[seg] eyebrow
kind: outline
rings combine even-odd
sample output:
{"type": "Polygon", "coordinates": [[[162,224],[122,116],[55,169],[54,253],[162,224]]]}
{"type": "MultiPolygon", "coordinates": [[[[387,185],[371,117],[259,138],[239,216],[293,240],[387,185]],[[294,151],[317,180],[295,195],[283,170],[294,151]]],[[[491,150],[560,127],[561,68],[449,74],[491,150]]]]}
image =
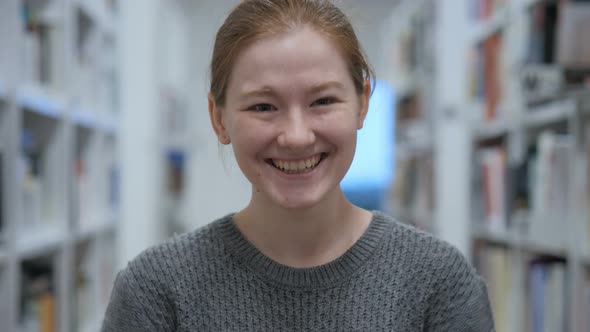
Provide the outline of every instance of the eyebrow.
{"type": "MultiPolygon", "coordinates": [[[[326,90],[330,88],[334,88],[342,90],[344,89],[344,85],[340,82],[336,81],[330,81],[316,84],[311,87],[307,89],[307,93],[317,93],[321,91],[326,90]]],[[[243,93],[239,96],[242,98],[254,97],[263,96],[272,96],[276,94],[275,90],[268,86],[264,86],[264,87],[243,93]]]]}
{"type": "Polygon", "coordinates": [[[332,88],[343,90],[344,90],[344,84],[338,81],[329,81],[319,84],[315,85],[308,90],[308,92],[313,93],[315,93],[332,88]]]}

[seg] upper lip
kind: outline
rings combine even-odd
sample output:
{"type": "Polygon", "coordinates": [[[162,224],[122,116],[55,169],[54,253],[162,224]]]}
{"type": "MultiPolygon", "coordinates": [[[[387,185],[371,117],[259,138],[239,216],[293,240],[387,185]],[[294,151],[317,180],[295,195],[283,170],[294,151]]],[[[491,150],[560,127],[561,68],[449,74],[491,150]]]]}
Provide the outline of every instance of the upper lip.
{"type": "Polygon", "coordinates": [[[274,160],[279,161],[277,160],[284,161],[298,161],[310,159],[316,156],[322,157],[321,156],[325,153],[320,153],[322,152],[299,157],[288,156],[290,157],[271,157],[267,159],[271,159],[274,160]]]}

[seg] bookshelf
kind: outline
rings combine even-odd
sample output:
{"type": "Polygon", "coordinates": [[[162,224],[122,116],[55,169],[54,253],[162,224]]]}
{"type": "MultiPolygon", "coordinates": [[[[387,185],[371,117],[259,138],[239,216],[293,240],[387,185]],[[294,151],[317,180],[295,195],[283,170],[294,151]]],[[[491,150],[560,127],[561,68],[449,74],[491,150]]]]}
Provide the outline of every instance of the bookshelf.
{"type": "Polygon", "coordinates": [[[389,209],[406,220],[435,233],[454,244],[471,260],[488,283],[498,331],[588,331],[590,327],[590,141],[590,58],[585,48],[572,45],[583,44],[584,27],[580,22],[590,20],[590,5],[582,1],[496,0],[423,1],[401,1],[391,16],[391,23],[384,31],[384,42],[394,45],[386,51],[385,58],[390,59],[388,77],[398,92],[398,120],[411,116],[411,121],[398,121],[401,132],[411,134],[398,137],[397,178],[393,185],[389,209]],[[426,182],[416,175],[429,163],[433,169],[424,176],[433,178],[426,182]],[[415,45],[433,39],[437,39],[434,47],[415,45]],[[429,205],[424,205],[420,193],[429,192],[429,205]],[[420,23],[423,17],[432,18],[420,23]]]}
{"type": "Polygon", "coordinates": [[[433,44],[432,39],[434,26],[432,20],[435,8],[433,3],[426,1],[401,1],[398,10],[407,14],[392,19],[385,29],[383,44],[387,45],[394,41],[391,51],[386,57],[391,60],[393,66],[386,66],[387,70],[386,76],[396,88],[397,104],[395,132],[396,136],[395,155],[396,163],[395,178],[391,187],[385,210],[403,220],[414,224],[423,229],[434,231],[432,217],[436,207],[433,199],[435,182],[434,162],[432,158],[435,140],[431,134],[434,126],[434,115],[432,111],[433,84],[431,78],[433,71],[433,44]]]}
{"type": "Polygon", "coordinates": [[[117,0],[5,0],[0,5],[0,45],[4,51],[0,63],[0,296],[0,319],[3,331],[14,332],[45,331],[98,331],[114,279],[119,197],[118,121],[117,8],[117,0]]]}

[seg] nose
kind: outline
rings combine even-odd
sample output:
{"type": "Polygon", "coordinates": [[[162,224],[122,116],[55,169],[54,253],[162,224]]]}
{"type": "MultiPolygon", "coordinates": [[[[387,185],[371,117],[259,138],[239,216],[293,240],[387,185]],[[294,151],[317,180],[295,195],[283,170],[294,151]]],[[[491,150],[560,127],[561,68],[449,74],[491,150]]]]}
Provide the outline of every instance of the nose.
{"type": "Polygon", "coordinates": [[[281,127],[281,131],[277,139],[279,146],[292,149],[299,149],[307,147],[314,143],[315,139],[314,131],[304,110],[298,109],[292,109],[285,113],[285,116],[281,127]]]}

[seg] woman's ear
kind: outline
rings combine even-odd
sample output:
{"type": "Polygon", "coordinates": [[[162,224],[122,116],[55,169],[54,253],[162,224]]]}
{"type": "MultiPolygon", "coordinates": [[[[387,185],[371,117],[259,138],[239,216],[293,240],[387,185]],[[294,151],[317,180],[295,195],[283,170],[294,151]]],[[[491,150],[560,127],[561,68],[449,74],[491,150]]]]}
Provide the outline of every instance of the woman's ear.
{"type": "Polygon", "coordinates": [[[223,114],[222,109],[217,106],[214,99],[212,93],[209,93],[208,98],[208,107],[210,118],[211,123],[214,130],[218,138],[218,141],[222,144],[227,145],[231,143],[229,136],[225,127],[223,123],[223,117],[222,119],[223,114]]]}
{"type": "Polygon", "coordinates": [[[367,115],[369,107],[369,101],[371,93],[371,83],[369,80],[365,80],[363,86],[363,93],[360,97],[360,104],[361,102],[359,116],[358,118],[357,129],[362,129],[364,122],[365,119],[367,115]]]}

